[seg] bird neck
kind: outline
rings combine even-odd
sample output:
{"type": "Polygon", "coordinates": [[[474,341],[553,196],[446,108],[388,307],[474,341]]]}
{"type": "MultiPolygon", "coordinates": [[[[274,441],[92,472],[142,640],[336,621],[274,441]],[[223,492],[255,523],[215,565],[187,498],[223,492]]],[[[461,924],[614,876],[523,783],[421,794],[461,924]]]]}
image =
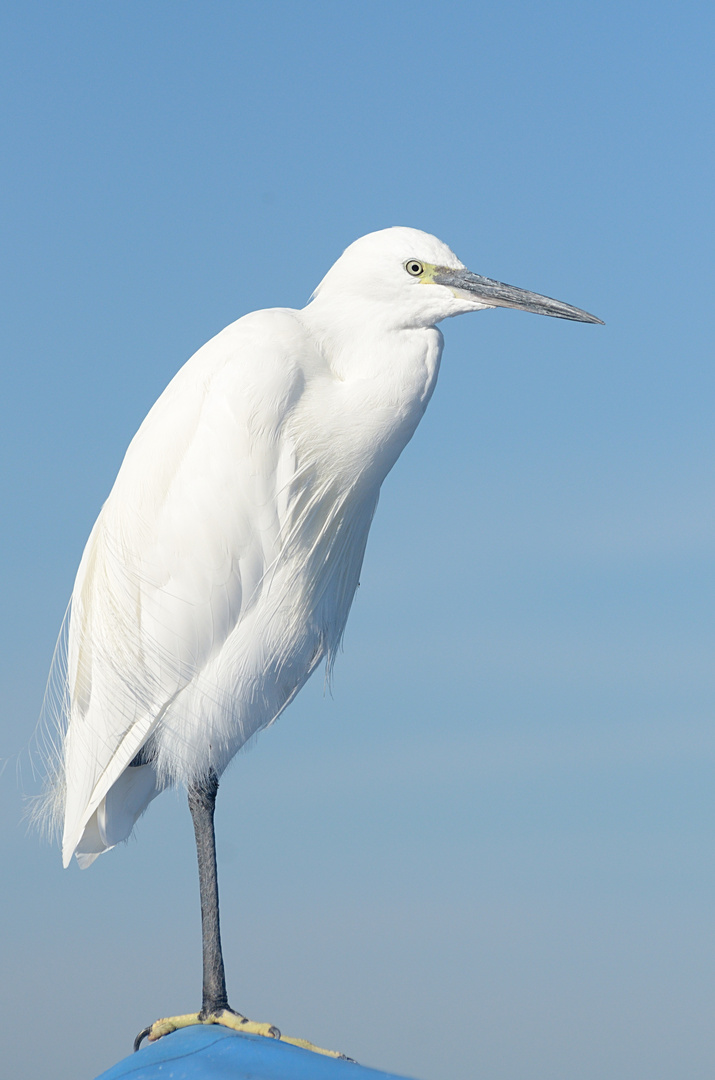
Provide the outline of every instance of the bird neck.
{"type": "Polygon", "coordinates": [[[368,384],[364,388],[369,397],[373,397],[376,404],[407,406],[413,401],[422,403],[422,412],[434,387],[439,367],[443,341],[440,331],[434,326],[403,326],[396,322],[389,305],[361,304],[358,299],[339,305],[321,302],[321,297],[317,297],[299,314],[315,346],[333,377],[341,381],[368,384]]]}

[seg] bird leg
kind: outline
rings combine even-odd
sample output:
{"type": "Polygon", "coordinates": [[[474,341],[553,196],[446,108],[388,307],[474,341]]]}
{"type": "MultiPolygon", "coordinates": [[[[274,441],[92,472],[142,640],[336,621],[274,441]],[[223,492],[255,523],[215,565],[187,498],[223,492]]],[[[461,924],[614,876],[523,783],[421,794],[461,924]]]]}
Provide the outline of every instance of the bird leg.
{"type": "Polygon", "coordinates": [[[204,778],[191,784],[188,793],[188,802],[193,821],[197,848],[202,924],[203,976],[202,1008],[199,1012],[161,1019],[142,1031],[135,1040],[134,1049],[138,1049],[144,1037],[154,1041],[173,1031],[186,1026],[217,1023],[247,1033],[280,1038],[280,1032],[273,1024],[252,1022],[230,1008],[227,997],[224,966],[220,934],[219,905],[214,820],[215,804],[218,787],[218,779],[213,769],[204,778]]]}
{"type": "Polygon", "coordinates": [[[220,935],[219,905],[214,820],[215,804],[218,787],[218,780],[215,771],[211,770],[205,778],[192,784],[188,792],[188,800],[195,833],[198,863],[202,925],[203,977],[203,1002],[199,1017],[203,1021],[213,1014],[229,1008],[226,989],[224,965],[220,935]]]}
{"type": "Polygon", "coordinates": [[[188,792],[188,800],[194,826],[197,850],[202,922],[203,984],[202,1007],[200,1012],[164,1018],[141,1031],[134,1042],[134,1051],[138,1050],[145,1036],[152,1041],[181,1028],[199,1024],[218,1024],[240,1032],[271,1037],[329,1056],[340,1057],[345,1055],[320,1048],[305,1040],[281,1036],[279,1029],[272,1025],[252,1021],[231,1009],[228,1003],[220,931],[218,887],[214,821],[216,795],[219,783],[215,772],[211,770],[205,778],[192,784],[188,792]]]}

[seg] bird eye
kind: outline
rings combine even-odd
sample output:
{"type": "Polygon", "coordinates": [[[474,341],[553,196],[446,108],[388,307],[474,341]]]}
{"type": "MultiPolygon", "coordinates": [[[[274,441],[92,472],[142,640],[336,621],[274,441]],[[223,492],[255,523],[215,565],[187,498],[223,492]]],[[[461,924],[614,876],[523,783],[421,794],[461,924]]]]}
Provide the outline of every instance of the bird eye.
{"type": "Polygon", "coordinates": [[[420,276],[424,271],[424,267],[421,262],[414,260],[410,260],[405,264],[405,268],[408,273],[413,276],[420,276]]]}

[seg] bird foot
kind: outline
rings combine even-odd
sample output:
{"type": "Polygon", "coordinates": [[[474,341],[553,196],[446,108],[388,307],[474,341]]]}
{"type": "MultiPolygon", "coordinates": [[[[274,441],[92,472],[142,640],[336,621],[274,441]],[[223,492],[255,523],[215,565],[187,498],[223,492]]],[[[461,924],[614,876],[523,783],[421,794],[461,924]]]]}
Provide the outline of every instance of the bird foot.
{"type": "Polygon", "coordinates": [[[252,1021],[230,1009],[225,1008],[207,1014],[197,1013],[184,1014],[158,1020],[140,1032],[134,1042],[134,1051],[138,1050],[145,1036],[151,1043],[178,1029],[199,1024],[219,1024],[232,1030],[246,1034],[255,1034],[279,1040],[323,1055],[346,1060],[351,1060],[339,1052],[329,1050],[319,1047],[304,1039],[282,1036],[278,1028],[271,1024],[252,1021]]]}
{"type": "Polygon", "coordinates": [[[229,1009],[221,1009],[207,1014],[197,1012],[169,1017],[158,1020],[140,1032],[134,1042],[134,1051],[138,1050],[145,1036],[151,1042],[156,1041],[166,1035],[181,1028],[201,1024],[219,1024],[244,1033],[255,1034],[278,1039],[281,1037],[279,1029],[268,1023],[254,1022],[229,1009]]]}

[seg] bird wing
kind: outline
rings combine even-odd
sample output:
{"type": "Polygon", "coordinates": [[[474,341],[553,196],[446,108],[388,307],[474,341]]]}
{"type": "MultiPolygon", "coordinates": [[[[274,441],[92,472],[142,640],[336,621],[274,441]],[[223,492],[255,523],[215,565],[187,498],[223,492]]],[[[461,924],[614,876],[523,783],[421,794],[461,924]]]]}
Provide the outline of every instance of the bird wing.
{"type": "Polygon", "coordinates": [[[282,507],[295,467],[295,453],[284,427],[304,387],[301,359],[307,348],[299,322],[287,311],[276,309],[244,317],[211,340],[180,370],[152,409],[129,447],[113,489],[88,540],[74,587],[68,645],[69,718],[64,747],[65,799],[64,857],[67,865],[91,816],[176,698],[219,652],[243,615],[257,602],[266,572],[280,551],[282,507]]]}

